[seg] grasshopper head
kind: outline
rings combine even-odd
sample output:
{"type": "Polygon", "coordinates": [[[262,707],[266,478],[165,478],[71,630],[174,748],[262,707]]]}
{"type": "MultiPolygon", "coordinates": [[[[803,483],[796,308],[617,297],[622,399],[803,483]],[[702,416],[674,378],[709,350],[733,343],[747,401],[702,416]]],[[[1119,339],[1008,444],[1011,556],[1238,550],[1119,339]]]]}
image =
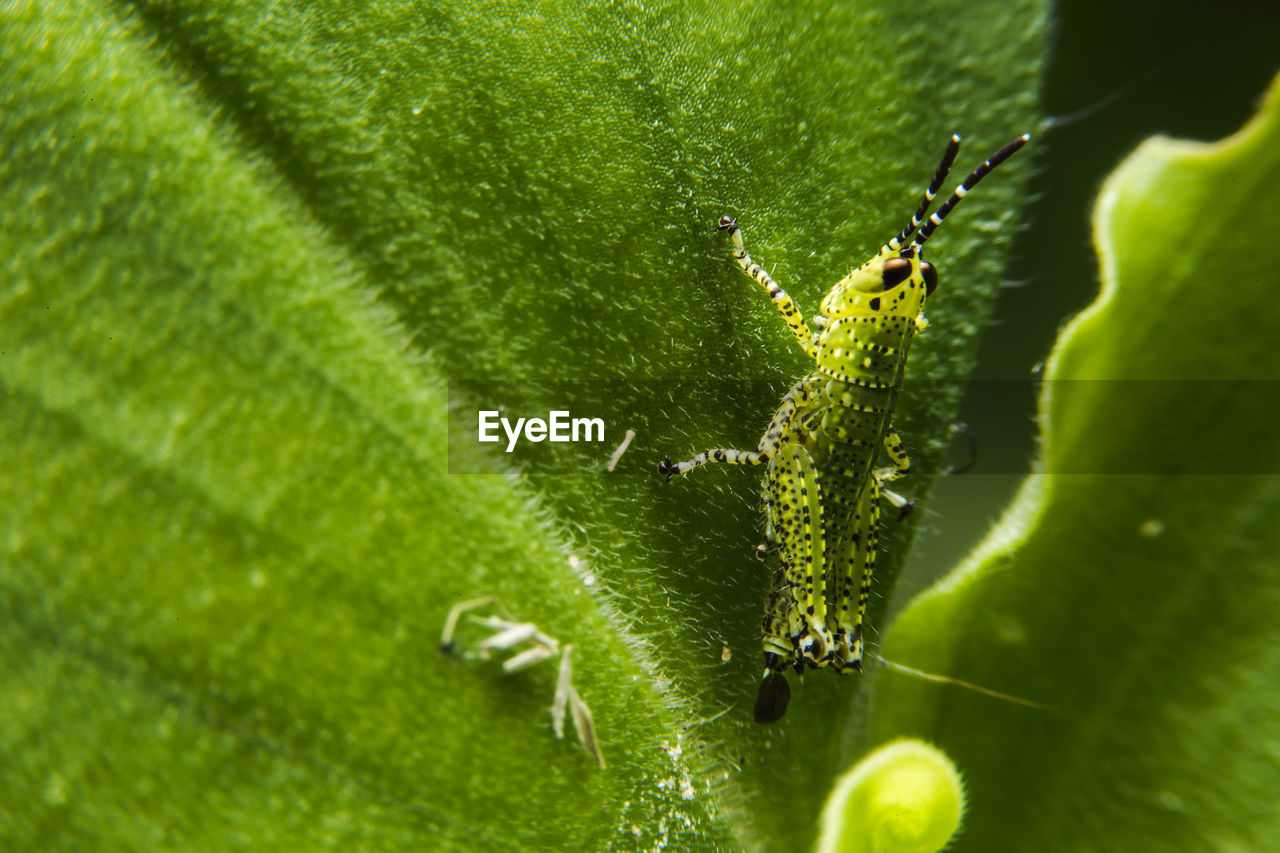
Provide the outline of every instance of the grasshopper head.
{"type": "Polygon", "coordinates": [[[821,304],[822,314],[832,319],[851,315],[874,316],[897,316],[914,320],[922,311],[927,297],[933,294],[938,284],[938,272],[932,264],[921,259],[919,249],[912,244],[898,250],[886,246],[876,255],[836,284],[821,304]]]}
{"type": "Polygon", "coordinates": [[[884,245],[880,252],[836,285],[822,303],[822,313],[831,319],[847,316],[883,316],[915,319],[920,315],[925,301],[938,285],[937,269],[920,257],[924,244],[952,210],[991,171],[1022,147],[1031,137],[1024,133],[1010,142],[973,170],[936,212],[926,215],[959,150],[960,136],[952,135],[941,161],[918,207],[904,228],[884,245]]]}

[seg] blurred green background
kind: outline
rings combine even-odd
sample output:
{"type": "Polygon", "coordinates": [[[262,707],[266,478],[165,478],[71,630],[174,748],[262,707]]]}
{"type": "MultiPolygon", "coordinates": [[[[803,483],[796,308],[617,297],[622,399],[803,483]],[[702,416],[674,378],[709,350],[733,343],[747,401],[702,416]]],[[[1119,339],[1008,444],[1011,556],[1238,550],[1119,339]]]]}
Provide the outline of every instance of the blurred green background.
{"type": "MultiPolygon", "coordinates": [[[[1265,2],[1136,2],[1115,4],[1093,0],[1067,0],[1055,4],[1042,98],[1048,126],[1037,135],[1034,147],[1035,165],[1020,226],[991,325],[984,332],[959,421],[968,425],[978,442],[979,464],[965,476],[940,478],[934,485],[929,516],[894,600],[897,605],[957,564],[1004,510],[1035,455],[1035,396],[1039,371],[1061,325],[1095,298],[1098,289],[1096,258],[1091,241],[1089,215],[1103,178],[1144,139],[1155,134],[1209,141],[1234,133],[1253,112],[1271,77],[1280,69],[1280,4],[1265,2]]],[[[952,449],[953,459],[964,460],[967,448],[958,440],[952,449]]]]}

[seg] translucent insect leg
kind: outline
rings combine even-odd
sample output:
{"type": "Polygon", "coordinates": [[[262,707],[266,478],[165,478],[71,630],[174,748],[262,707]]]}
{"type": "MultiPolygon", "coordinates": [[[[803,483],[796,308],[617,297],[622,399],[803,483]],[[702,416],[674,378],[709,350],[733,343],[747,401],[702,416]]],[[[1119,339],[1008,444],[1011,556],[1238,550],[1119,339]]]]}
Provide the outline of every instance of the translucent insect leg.
{"type": "Polygon", "coordinates": [[[915,511],[916,503],[915,499],[911,499],[881,486],[881,494],[898,510],[898,520],[900,521],[915,511]]]}
{"type": "Polygon", "coordinates": [[[442,633],[440,643],[441,652],[446,654],[453,653],[455,646],[453,639],[460,617],[466,612],[496,602],[495,596],[484,596],[455,604],[448,613],[442,633]]]}
{"type": "Polygon", "coordinates": [[[588,706],[581,698],[573,686],[569,684],[568,693],[569,707],[578,737],[587,753],[596,760],[598,766],[603,769],[607,766],[599,745],[592,715],[588,706]]]}
{"type": "Polygon", "coordinates": [[[578,737],[587,753],[594,759],[601,768],[607,767],[598,742],[592,715],[588,706],[581,698],[572,684],[572,668],[570,660],[570,654],[573,648],[572,644],[562,647],[558,679],[551,712],[554,733],[558,739],[563,739],[566,708],[572,717],[578,737]]]}
{"type": "Polygon", "coordinates": [[[736,263],[764,289],[806,354],[811,358],[816,360],[817,350],[813,335],[792,298],[773,280],[766,271],[752,260],[745,250],[741,232],[736,220],[724,215],[718,222],[716,231],[726,231],[730,234],[733,247],[732,252],[736,263]]]}
{"type": "Polygon", "coordinates": [[[607,463],[606,470],[610,472],[614,471],[619,461],[636,435],[636,431],[632,429],[628,429],[622,442],[615,450],[607,463]]]}
{"type": "Polygon", "coordinates": [[[761,439],[755,451],[744,451],[722,448],[710,449],[677,463],[673,463],[667,456],[658,464],[658,471],[670,481],[675,475],[681,475],[710,462],[744,465],[758,465],[766,463],[773,457],[783,439],[790,434],[793,420],[797,407],[808,401],[808,392],[802,379],[789,389],[761,439]]]}

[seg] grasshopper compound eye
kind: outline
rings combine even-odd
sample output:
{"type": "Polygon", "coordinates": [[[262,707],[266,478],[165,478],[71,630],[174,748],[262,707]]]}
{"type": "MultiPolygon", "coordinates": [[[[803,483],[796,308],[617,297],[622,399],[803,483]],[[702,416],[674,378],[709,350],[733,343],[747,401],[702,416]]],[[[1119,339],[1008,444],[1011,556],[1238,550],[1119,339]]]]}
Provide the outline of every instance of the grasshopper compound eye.
{"type": "Polygon", "coordinates": [[[889,289],[908,279],[912,271],[912,265],[910,261],[901,257],[892,257],[885,261],[882,274],[884,288],[889,289]]]}
{"type": "Polygon", "coordinates": [[[926,285],[926,295],[932,296],[938,285],[938,273],[936,267],[932,264],[928,262],[922,262],[921,267],[921,273],[926,285]]]}

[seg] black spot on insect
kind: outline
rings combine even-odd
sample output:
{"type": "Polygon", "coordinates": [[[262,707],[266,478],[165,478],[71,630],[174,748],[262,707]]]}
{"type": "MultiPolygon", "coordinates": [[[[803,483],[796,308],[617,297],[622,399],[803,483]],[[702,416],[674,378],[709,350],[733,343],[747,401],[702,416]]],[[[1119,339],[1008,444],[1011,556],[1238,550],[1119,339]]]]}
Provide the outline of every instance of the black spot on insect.
{"type": "Polygon", "coordinates": [[[879,297],[874,297],[869,302],[869,308],[873,311],[879,311],[881,307],[881,301],[879,297]]]}

